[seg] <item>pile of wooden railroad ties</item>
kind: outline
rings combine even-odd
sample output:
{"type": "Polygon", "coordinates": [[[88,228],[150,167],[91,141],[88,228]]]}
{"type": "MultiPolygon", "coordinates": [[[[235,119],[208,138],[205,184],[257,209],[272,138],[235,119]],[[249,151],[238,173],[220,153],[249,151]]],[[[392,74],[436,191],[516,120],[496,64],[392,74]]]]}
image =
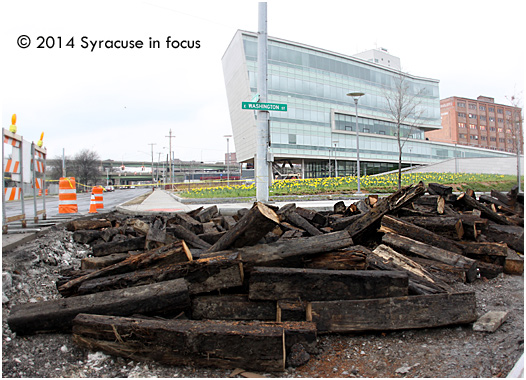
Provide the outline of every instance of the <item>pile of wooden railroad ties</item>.
{"type": "Polygon", "coordinates": [[[174,365],[202,365],[263,371],[282,371],[295,352],[316,353],[316,334],[398,330],[472,323],[477,320],[474,292],[454,292],[452,285],[458,281],[470,283],[481,277],[492,278],[502,273],[522,274],[524,246],[523,215],[524,196],[513,189],[506,195],[497,191],[477,199],[471,190],[454,196],[451,187],[430,183],[427,188],[421,183],[407,186],[385,198],[370,196],[347,207],[342,201],[336,202],[332,212],[317,212],[288,204],[280,208],[258,202],[232,216],[219,215],[217,205],[184,214],[162,214],[138,217],[116,213],[99,214],[98,219],[74,220],[67,225],[75,241],[92,245],[92,256],[82,260],[81,270],[72,268],[56,282],[62,299],[13,306],[8,321],[10,328],[19,335],[55,331],[72,332],[74,341],[80,346],[137,360],[151,359],[174,365]]]}

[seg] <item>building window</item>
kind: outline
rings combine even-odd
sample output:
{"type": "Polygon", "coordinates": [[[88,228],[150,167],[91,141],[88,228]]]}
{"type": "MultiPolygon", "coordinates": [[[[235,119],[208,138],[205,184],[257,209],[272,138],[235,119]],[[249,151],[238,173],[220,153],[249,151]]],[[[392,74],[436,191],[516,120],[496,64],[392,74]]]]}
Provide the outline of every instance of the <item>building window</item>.
{"type": "Polygon", "coordinates": [[[466,124],[464,123],[458,123],[458,127],[461,128],[466,128],[466,124]]]}
{"type": "Polygon", "coordinates": [[[479,110],[484,111],[485,111],[486,107],[485,109],[485,106],[481,105],[479,106],[479,110]]]}
{"type": "Polygon", "coordinates": [[[469,128],[473,130],[477,129],[476,125],[474,124],[469,124],[469,128]]]}
{"type": "Polygon", "coordinates": [[[507,140],[508,144],[512,144],[513,142],[513,140],[511,139],[509,139],[507,140]]]}
{"type": "Polygon", "coordinates": [[[466,136],[465,134],[459,134],[459,138],[463,139],[467,137],[466,136]]]}
{"type": "Polygon", "coordinates": [[[363,132],[365,133],[369,133],[371,131],[367,128],[363,128],[363,132]]]}
{"type": "Polygon", "coordinates": [[[487,139],[487,137],[485,136],[481,136],[481,140],[484,141],[488,140],[487,139]]]}
{"type": "Polygon", "coordinates": [[[480,128],[481,131],[485,131],[486,130],[486,126],[481,125],[480,128]]]}
{"type": "Polygon", "coordinates": [[[505,122],[504,121],[504,119],[502,118],[498,118],[498,122],[501,123],[505,122]]]}
{"type": "Polygon", "coordinates": [[[465,118],[466,116],[466,114],[461,112],[460,112],[458,113],[458,117],[460,117],[465,118]]]}
{"type": "Polygon", "coordinates": [[[475,114],[471,114],[470,112],[469,117],[471,119],[476,119],[477,117],[475,114]]]}
{"type": "Polygon", "coordinates": [[[296,144],[296,135],[294,134],[289,134],[288,136],[289,144],[296,144]]]}
{"type": "Polygon", "coordinates": [[[494,112],[494,107],[488,107],[489,112],[494,112]]]}
{"type": "Polygon", "coordinates": [[[490,137],[490,141],[495,142],[496,141],[496,137],[490,137]]]}
{"type": "Polygon", "coordinates": [[[465,102],[457,102],[457,106],[460,107],[465,108],[465,102]]]}
{"type": "Polygon", "coordinates": [[[481,121],[486,121],[486,116],[484,116],[480,115],[479,118],[481,121]]]}
{"type": "Polygon", "coordinates": [[[500,133],[504,132],[503,131],[503,128],[501,127],[500,127],[496,130],[500,133]]]}
{"type": "Polygon", "coordinates": [[[510,110],[506,110],[506,115],[511,116],[511,111],[510,110]]]}
{"type": "Polygon", "coordinates": [[[499,114],[503,114],[503,110],[501,109],[497,109],[497,113],[499,114]]]}
{"type": "Polygon", "coordinates": [[[502,143],[506,142],[505,141],[505,139],[503,138],[499,138],[499,142],[502,143]]]}
{"type": "Polygon", "coordinates": [[[470,139],[473,140],[478,140],[478,136],[476,135],[470,135],[470,139]]]}
{"type": "Polygon", "coordinates": [[[495,132],[496,130],[496,128],[495,127],[491,127],[489,128],[490,132],[495,132]]]}
{"type": "Polygon", "coordinates": [[[469,106],[469,110],[470,109],[476,110],[477,106],[476,108],[476,104],[471,104],[470,102],[469,106]]]}
{"type": "Polygon", "coordinates": [[[385,131],[379,131],[380,136],[381,135],[385,135],[385,131]]]}
{"type": "Polygon", "coordinates": [[[495,118],[493,117],[489,117],[489,119],[491,122],[495,122],[495,118]]]}

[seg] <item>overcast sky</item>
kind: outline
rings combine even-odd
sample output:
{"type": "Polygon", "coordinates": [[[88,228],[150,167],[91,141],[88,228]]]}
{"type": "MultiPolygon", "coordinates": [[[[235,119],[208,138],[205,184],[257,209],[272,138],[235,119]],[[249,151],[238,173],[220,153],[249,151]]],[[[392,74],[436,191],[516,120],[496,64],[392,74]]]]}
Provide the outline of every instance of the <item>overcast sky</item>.
{"type": "MultiPolygon", "coordinates": [[[[69,157],[86,148],[97,152],[102,159],[151,161],[152,143],[155,161],[165,159],[168,152],[169,130],[173,132],[172,148],[177,158],[210,162],[222,161],[226,152],[226,140],[223,136],[232,133],[222,69],[221,59],[237,29],[257,32],[258,1],[170,1],[166,0],[124,1],[39,1],[4,1],[0,7],[2,35],[1,50],[2,127],[9,129],[12,114],[16,112],[18,132],[27,141],[37,141],[42,131],[49,158],[61,156],[63,149],[69,157]],[[143,49],[124,49],[90,48],[88,40],[142,40],[143,49]],[[167,36],[173,41],[199,41],[200,48],[187,49],[166,47],[167,36]],[[24,49],[17,45],[22,34],[30,37],[31,45],[24,49]],[[47,43],[40,37],[54,37],[54,48],[36,48],[47,43]],[[160,48],[149,48],[150,39],[159,41],[160,48]],[[66,46],[72,37],[74,46],[66,46]]],[[[525,73],[524,14],[523,0],[490,2],[486,1],[316,1],[268,1],[268,35],[350,55],[377,47],[387,48],[389,53],[400,57],[403,70],[414,75],[440,80],[440,97],[458,96],[472,98],[482,95],[493,97],[497,103],[509,104],[507,97],[523,93],[525,73]]],[[[235,151],[231,138],[230,151],[235,151]]]]}

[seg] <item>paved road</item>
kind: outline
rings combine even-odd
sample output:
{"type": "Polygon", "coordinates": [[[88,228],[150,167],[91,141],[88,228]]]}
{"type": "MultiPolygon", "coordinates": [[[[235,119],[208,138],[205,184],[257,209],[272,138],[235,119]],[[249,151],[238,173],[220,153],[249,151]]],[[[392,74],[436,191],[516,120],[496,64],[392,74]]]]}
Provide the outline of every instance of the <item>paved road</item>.
{"type": "MultiPolygon", "coordinates": [[[[151,191],[151,187],[139,187],[135,189],[117,190],[113,192],[106,192],[103,194],[104,206],[104,210],[110,210],[118,205],[151,191]]],[[[82,215],[88,214],[91,197],[91,193],[79,193],[77,195],[78,213],[82,215]]],[[[58,196],[46,196],[46,207],[47,217],[58,216],[58,196]]],[[[21,214],[21,201],[13,201],[11,202],[7,202],[5,207],[7,217],[21,214]]],[[[24,199],[25,212],[27,220],[32,220],[34,216],[34,201],[32,197],[24,199]]],[[[41,196],[37,200],[37,210],[43,209],[41,196]]]]}

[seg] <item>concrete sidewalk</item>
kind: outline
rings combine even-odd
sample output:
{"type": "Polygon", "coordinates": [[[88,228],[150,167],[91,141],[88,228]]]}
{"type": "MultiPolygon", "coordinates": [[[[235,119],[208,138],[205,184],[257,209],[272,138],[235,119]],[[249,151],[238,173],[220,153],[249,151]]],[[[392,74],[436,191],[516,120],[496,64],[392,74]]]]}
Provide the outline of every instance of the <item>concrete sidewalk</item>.
{"type": "MultiPolygon", "coordinates": [[[[222,215],[234,215],[239,209],[252,207],[253,202],[237,203],[221,203],[185,204],[177,200],[175,196],[164,190],[155,190],[140,204],[127,206],[123,205],[117,206],[117,210],[124,213],[133,214],[144,214],[171,213],[188,212],[201,207],[208,207],[215,204],[222,215]]],[[[294,203],[299,207],[306,208],[318,211],[332,211],[338,200],[290,201],[282,202],[267,202],[280,207],[289,203],[294,203]]],[[[357,200],[344,200],[345,205],[348,206],[357,200]]]]}

